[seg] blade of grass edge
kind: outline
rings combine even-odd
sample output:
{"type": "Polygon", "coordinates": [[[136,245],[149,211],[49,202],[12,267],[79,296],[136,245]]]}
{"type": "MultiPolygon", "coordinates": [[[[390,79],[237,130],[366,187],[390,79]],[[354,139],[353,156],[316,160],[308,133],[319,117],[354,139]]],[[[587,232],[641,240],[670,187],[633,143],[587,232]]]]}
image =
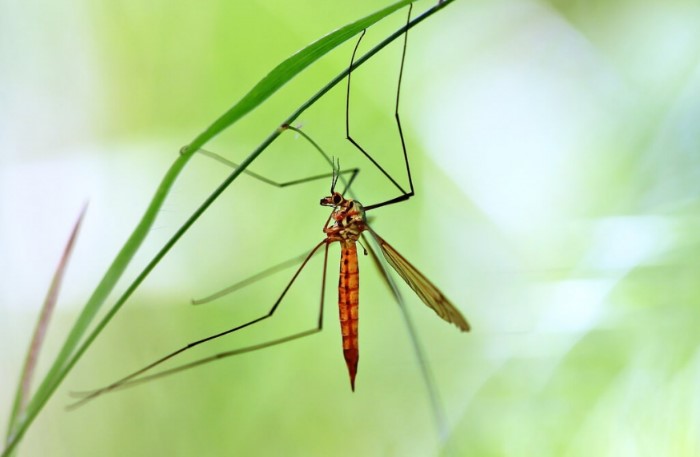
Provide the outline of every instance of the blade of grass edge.
{"type": "Polygon", "coordinates": [[[87,202],[83,207],[74,225],[53,276],[39,314],[33,334],[29,344],[20,376],[9,420],[6,438],[12,435],[12,429],[10,425],[14,423],[17,417],[27,405],[35,368],[38,360],[47,330],[57,302],[59,293],[66,269],[75,245],[80,227],[84,218],[88,206],[87,202]]]}
{"type": "Polygon", "coordinates": [[[415,1],[416,0],[401,0],[379,11],[338,29],[314,42],[281,63],[260,81],[241,99],[230,109],[221,116],[184,148],[183,153],[197,150],[213,138],[256,107],[278,89],[311,64],[336,47],[395,11],[415,1]]]}
{"type": "Polygon", "coordinates": [[[445,414],[444,407],[437,390],[435,379],[427,362],[427,357],[409,310],[396,282],[391,275],[390,268],[386,262],[380,259],[376,252],[381,250],[375,236],[367,237],[362,236],[373,262],[397,303],[415,355],[428,396],[441,446],[446,444],[450,434],[450,428],[445,414]]]}
{"type": "MultiPolygon", "coordinates": [[[[39,412],[67,374],[91,343],[155,266],[177,241],[222,192],[239,176],[246,167],[280,135],[283,130],[278,128],[260,144],[203,203],[173,236],[145,268],[117,301],[93,331],[85,340],[83,344],[64,365],[59,365],[57,359],[42,385],[33,398],[22,421],[15,428],[16,432],[8,442],[2,456],[9,456],[39,412]]],[[[165,185],[169,179],[174,180],[181,169],[197,149],[226,128],[225,122],[234,122],[250,110],[231,118],[226,116],[234,110],[235,106],[220,118],[186,147],[167,173],[157,191],[152,202],[143,218],[113,264],[113,266],[124,252],[132,239],[142,227],[151,209],[155,207],[155,214],[172,184],[165,185]],[[157,206],[153,205],[160,195],[161,199],[157,206]]],[[[311,106],[327,92],[345,78],[349,72],[360,66],[405,32],[455,0],[444,0],[414,19],[406,26],[399,29],[356,61],[352,68],[346,69],[296,110],[281,124],[290,124],[303,112],[311,106]]],[[[406,0],[398,3],[402,6],[412,2],[406,0]]],[[[147,233],[153,220],[144,227],[147,233]]],[[[86,329],[82,329],[80,336],[84,334],[86,329]]],[[[383,18],[377,16],[375,22],[383,18]]],[[[130,253],[127,262],[134,254],[130,253]]],[[[101,302],[107,297],[102,297],[101,302]]],[[[73,346],[77,346],[78,340],[73,346]]],[[[66,359],[71,355],[67,354],[66,359]]]]}

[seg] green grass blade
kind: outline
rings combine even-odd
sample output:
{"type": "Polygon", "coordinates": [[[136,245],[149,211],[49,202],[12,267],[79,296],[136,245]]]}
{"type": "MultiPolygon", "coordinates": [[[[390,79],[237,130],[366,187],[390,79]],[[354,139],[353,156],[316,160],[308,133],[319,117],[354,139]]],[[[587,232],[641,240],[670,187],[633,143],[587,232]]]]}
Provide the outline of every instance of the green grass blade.
{"type": "Polygon", "coordinates": [[[301,51],[293,55],[281,63],[255,85],[248,93],[197,137],[186,147],[186,151],[196,151],[210,140],[251,111],[298,74],[321,57],[360,32],[397,10],[411,3],[416,0],[401,0],[375,13],[340,28],[309,45],[301,51]]]}
{"type": "Polygon", "coordinates": [[[12,451],[38,413],[43,407],[66,374],[65,367],[69,358],[74,351],[101,306],[123,273],[148,233],[170,188],[189,159],[192,155],[182,155],[177,158],[164,177],[141,220],[124,245],[87,302],[68,335],[63,346],[23,414],[19,416],[16,424],[10,424],[11,433],[7,440],[7,446],[3,452],[3,456],[9,455],[12,451]]]}

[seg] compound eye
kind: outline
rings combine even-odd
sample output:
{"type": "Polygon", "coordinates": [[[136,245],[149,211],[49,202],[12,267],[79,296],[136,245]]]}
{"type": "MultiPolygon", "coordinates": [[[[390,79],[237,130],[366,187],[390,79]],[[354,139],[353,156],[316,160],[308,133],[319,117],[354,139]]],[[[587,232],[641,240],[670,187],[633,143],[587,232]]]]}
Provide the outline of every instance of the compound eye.
{"type": "Polygon", "coordinates": [[[333,198],[333,202],[335,205],[339,205],[341,202],[342,198],[340,194],[336,193],[334,193],[333,198]]]}

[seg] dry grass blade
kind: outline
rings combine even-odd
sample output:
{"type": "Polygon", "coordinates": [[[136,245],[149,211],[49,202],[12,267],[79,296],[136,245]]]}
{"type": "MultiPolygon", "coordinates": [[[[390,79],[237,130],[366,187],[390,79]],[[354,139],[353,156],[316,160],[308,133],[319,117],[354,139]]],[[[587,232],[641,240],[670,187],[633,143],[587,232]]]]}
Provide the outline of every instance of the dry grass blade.
{"type": "Polygon", "coordinates": [[[72,231],[56,269],[45,299],[28,349],[17,390],[11,416],[9,435],[11,434],[12,425],[25,408],[29,400],[29,395],[34,373],[45,337],[58,297],[60,289],[69,260],[75,244],[80,227],[87,209],[87,202],[83,207],[79,216],[75,223],[72,231]]]}

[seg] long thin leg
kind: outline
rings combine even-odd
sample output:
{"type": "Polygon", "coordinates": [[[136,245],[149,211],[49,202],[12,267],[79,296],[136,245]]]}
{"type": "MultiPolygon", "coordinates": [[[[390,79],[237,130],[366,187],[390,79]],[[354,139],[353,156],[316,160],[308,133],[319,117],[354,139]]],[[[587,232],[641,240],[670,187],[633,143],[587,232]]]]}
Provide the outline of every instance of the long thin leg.
{"type": "MultiPolygon", "coordinates": [[[[349,189],[359,172],[359,168],[353,168],[345,170],[341,170],[337,169],[333,159],[309,136],[299,128],[286,124],[281,126],[282,129],[293,131],[300,135],[312,145],[322,156],[331,167],[332,172],[281,183],[274,181],[250,171],[244,169],[244,172],[254,178],[271,185],[279,187],[284,187],[320,179],[332,178],[334,180],[340,176],[344,183],[344,193],[349,189]],[[350,178],[346,181],[343,177],[346,173],[351,173],[350,178]]],[[[221,290],[201,299],[192,299],[192,304],[197,305],[207,303],[222,297],[258,280],[298,262],[306,255],[306,252],[294,258],[281,263],[242,281],[221,290]]],[[[215,153],[200,148],[199,152],[224,164],[235,169],[238,165],[215,153]]],[[[331,218],[330,215],[325,225],[327,226],[331,218]]]]}
{"type": "Polygon", "coordinates": [[[395,282],[388,272],[384,264],[380,260],[368,239],[362,234],[362,239],[372,259],[388,287],[391,291],[400,310],[408,331],[409,335],[429,397],[436,425],[442,441],[445,442],[449,434],[449,428],[435,382],[422,345],[420,341],[412,319],[406,306],[403,298],[395,282]]]}
{"type": "MultiPolygon", "coordinates": [[[[163,357],[119,380],[109,385],[91,392],[78,402],[83,403],[100,395],[116,389],[128,382],[151,370],[157,366],[186,351],[202,344],[232,333],[262,321],[272,316],[275,312],[288,291],[310,259],[318,250],[322,245],[326,245],[326,259],[327,257],[327,240],[325,239],[314,247],[304,260],[271,308],[266,314],[250,321],[224,331],[193,342],[163,357]]],[[[325,264],[324,266],[324,278],[325,276],[325,264]]]]}
{"type": "MultiPolygon", "coordinates": [[[[274,346],[305,337],[319,332],[322,328],[315,328],[290,335],[289,336],[246,347],[217,354],[185,364],[153,374],[135,378],[124,382],[113,388],[108,391],[99,392],[99,395],[124,389],[134,387],[141,384],[165,377],[225,358],[274,346]]],[[[66,409],[71,410],[75,409],[94,399],[93,392],[85,394],[81,392],[71,392],[72,396],[83,398],[67,406],[66,409]]]]}
{"type": "MultiPolygon", "coordinates": [[[[250,175],[267,183],[281,187],[292,184],[309,181],[315,179],[332,177],[334,181],[346,173],[352,173],[348,181],[343,180],[344,184],[343,194],[348,190],[359,172],[359,168],[353,168],[346,170],[338,170],[331,157],[309,136],[302,130],[292,126],[287,125],[282,127],[294,131],[299,134],[305,139],[323,156],[333,169],[331,173],[294,181],[284,184],[280,184],[250,172],[250,175]]],[[[282,270],[300,261],[307,253],[302,254],[267,269],[242,281],[227,287],[208,296],[200,299],[192,299],[192,304],[196,305],[205,304],[229,294],[269,275],[282,270]]],[[[238,165],[216,154],[212,153],[211,157],[223,163],[233,167],[238,165]]],[[[331,214],[324,225],[327,227],[332,216],[331,214]]],[[[199,150],[206,155],[211,154],[207,151],[199,150]]]]}
{"type": "Polygon", "coordinates": [[[205,297],[198,299],[192,299],[191,302],[194,305],[198,305],[205,304],[232,293],[277,272],[281,271],[294,265],[298,265],[308,254],[306,251],[299,255],[271,267],[245,279],[205,297]]]}
{"type": "MultiPolygon", "coordinates": [[[[320,174],[298,179],[282,182],[278,182],[263,176],[247,169],[243,170],[243,173],[267,184],[280,188],[301,184],[321,179],[334,178],[337,174],[341,176],[350,172],[351,176],[346,187],[347,188],[352,183],[359,172],[359,168],[353,168],[345,170],[336,170],[333,161],[318,144],[299,128],[293,126],[288,124],[284,124],[279,127],[280,130],[290,130],[295,132],[310,142],[313,147],[320,153],[327,163],[331,164],[332,172],[320,174]]],[[[204,149],[198,149],[199,153],[235,169],[240,165],[233,162],[214,152],[204,149]]]]}
{"type": "MultiPolygon", "coordinates": [[[[167,376],[218,360],[245,353],[251,352],[270,347],[305,337],[320,332],[323,326],[324,304],[325,289],[327,272],[328,248],[328,244],[326,244],[324,258],[324,263],[322,273],[322,283],[318,319],[316,327],[311,329],[262,343],[220,353],[150,375],[145,376],[129,380],[119,385],[113,390],[120,390],[123,388],[132,387],[150,381],[167,376]]],[[[68,407],[71,409],[76,408],[89,399],[84,398],[68,407]]]]}
{"type": "MultiPolygon", "coordinates": [[[[280,188],[301,184],[317,180],[332,178],[334,173],[330,172],[293,180],[281,182],[275,181],[247,169],[242,172],[255,179],[270,185],[280,188]]],[[[227,159],[213,152],[200,148],[199,153],[218,161],[234,169],[238,167],[238,164],[227,159]]],[[[350,168],[352,169],[342,170],[335,173],[339,174],[351,174],[351,182],[359,172],[359,168],[350,168]]]]}
{"type": "MultiPolygon", "coordinates": [[[[395,109],[395,117],[397,124],[399,134],[410,188],[408,192],[399,184],[396,181],[350,134],[350,123],[349,119],[350,103],[351,71],[348,75],[346,99],[346,138],[369,160],[381,171],[384,176],[401,192],[400,196],[375,204],[364,206],[365,211],[387,205],[407,200],[415,194],[412,179],[405,141],[398,111],[399,107],[400,94],[407,44],[408,31],[407,29],[404,38],[397,90],[395,109]]],[[[357,50],[361,41],[365,34],[364,30],[357,42],[352,54],[350,66],[352,68],[357,50]]],[[[409,23],[412,9],[412,3],[409,7],[407,18],[407,24],[409,23]]]]}
{"type": "Polygon", "coordinates": [[[340,170],[338,163],[337,168],[332,158],[308,135],[302,130],[292,126],[286,126],[287,129],[294,131],[299,134],[309,142],[325,159],[331,166],[333,172],[331,173],[334,183],[340,176],[344,184],[343,195],[349,189],[359,172],[359,168],[353,168],[346,170],[340,170]],[[342,175],[351,171],[351,178],[346,182],[342,175]]]}

